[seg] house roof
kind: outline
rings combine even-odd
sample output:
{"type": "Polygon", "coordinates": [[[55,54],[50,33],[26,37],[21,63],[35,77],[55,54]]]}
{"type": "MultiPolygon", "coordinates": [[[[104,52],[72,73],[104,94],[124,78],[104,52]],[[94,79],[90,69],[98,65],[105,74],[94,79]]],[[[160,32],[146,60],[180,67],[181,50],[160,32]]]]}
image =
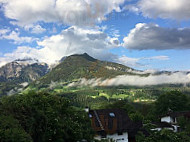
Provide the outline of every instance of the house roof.
{"type": "Polygon", "coordinates": [[[89,116],[91,119],[93,129],[99,134],[102,135],[104,131],[104,134],[110,134],[126,132],[130,133],[131,136],[136,134],[138,130],[142,127],[142,122],[140,122],[134,123],[129,117],[125,111],[121,109],[102,109],[98,110],[90,110],[89,112],[89,116]]]}

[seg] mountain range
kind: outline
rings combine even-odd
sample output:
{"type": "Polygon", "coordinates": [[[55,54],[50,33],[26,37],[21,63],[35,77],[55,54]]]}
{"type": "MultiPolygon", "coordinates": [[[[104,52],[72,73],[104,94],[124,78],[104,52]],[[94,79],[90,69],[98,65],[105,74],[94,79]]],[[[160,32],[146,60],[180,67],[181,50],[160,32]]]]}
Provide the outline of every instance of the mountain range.
{"type": "Polygon", "coordinates": [[[67,84],[78,81],[82,78],[89,80],[95,78],[108,79],[123,75],[131,75],[135,76],[146,77],[150,75],[171,74],[171,72],[147,72],[139,71],[129,67],[116,63],[104,61],[101,61],[90,56],[86,53],[82,54],[77,54],[62,58],[59,62],[54,68],[50,68],[46,63],[40,63],[38,60],[29,58],[19,59],[7,64],[0,68],[0,95],[5,95],[11,92],[16,92],[29,84],[32,86],[39,88],[44,88],[48,87],[53,82],[63,82],[67,84]]]}

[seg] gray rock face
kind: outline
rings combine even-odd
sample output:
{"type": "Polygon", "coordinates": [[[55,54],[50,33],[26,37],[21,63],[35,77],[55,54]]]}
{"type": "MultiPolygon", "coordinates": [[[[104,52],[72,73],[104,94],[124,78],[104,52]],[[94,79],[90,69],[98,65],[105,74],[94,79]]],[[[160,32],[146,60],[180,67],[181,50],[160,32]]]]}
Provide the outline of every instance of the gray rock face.
{"type": "Polygon", "coordinates": [[[18,90],[22,90],[23,86],[24,87],[26,86],[22,84],[27,84],[40,78],[49,72],[49,68],[47,64],[43,63],[40,63],[36,60],[25,60],[27,59],[21,60],[19,59],[7,64],[4,66],[0,68],[0,96],[12,94],[20,91],[18,90]]]}
{"type": "Polygon", "coordinates": [[[4,82],[16,80],[19,82],[23,82],[27,81],[28,82],[33,81],[41,77],[47,73],[48,71],[48,65],[43,63],[43,64],[37,62],[32,64],[25,62],[20,62],[14,61],[10,63],[9,63],[4,66],[0,68],[0,82],[4,82]]]}
{"type": "Polygon", "coordinates": [[[4,66],[1,68],[0,69],[0,81],[3,82],[1,81],[6,81],[10,80],[14,78],[18,78],[20,76],[22,69],[26,66],[16,63],[18,62],[11,62],[13,63],[9,63],[4,66]]]}

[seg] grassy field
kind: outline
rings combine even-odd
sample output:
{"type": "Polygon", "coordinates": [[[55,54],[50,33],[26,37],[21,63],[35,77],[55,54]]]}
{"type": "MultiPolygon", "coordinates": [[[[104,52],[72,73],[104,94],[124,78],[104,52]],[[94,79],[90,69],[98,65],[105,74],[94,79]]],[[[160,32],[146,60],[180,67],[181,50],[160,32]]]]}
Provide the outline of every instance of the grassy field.
{"type": "Polygon", "coordinates": [[[146,87],[142,88],[132,87],[93,87],[95,88],[89,87],[68,87],[67,85],[59,84],[53,84],[53,85],[47,88],[38,88],[30,87],[24,90],[22,93],[27,93],[32,90],[33,91],[44,92],[48,92],[52,94],[56,94],[61,95],[69,99],[71,103],[75,106],[83,108],[83,107],[88,106],[94,109],[101,108],[101,107],[114,102],[124,100],[133,103],[150,104],[154,102],[155,102],[160,95],[173,90],[177,90],[189,95],[190,95],[190,88],[186,87],[146,87]]]}

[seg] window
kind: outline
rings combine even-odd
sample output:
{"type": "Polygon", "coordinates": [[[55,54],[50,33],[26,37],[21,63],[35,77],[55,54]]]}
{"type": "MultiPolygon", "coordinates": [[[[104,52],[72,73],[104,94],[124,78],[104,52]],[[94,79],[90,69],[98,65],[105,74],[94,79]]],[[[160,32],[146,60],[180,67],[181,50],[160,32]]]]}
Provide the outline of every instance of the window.
{"type": "Polygon", "coordinates": [[[122,132],[118,132],[118,135],[123,135],[123,133],[122,132]]]}
{"type": "Polygon", "coordinates": [[[93,115],[89,114],[89,118],[92,118],[92,116],[93,115]]]}
{"type": "Polygon", "coordinates": [[[109,113],[110,118],[111,117],[115,117],[115,114],[113,113],[109,113]]]}

